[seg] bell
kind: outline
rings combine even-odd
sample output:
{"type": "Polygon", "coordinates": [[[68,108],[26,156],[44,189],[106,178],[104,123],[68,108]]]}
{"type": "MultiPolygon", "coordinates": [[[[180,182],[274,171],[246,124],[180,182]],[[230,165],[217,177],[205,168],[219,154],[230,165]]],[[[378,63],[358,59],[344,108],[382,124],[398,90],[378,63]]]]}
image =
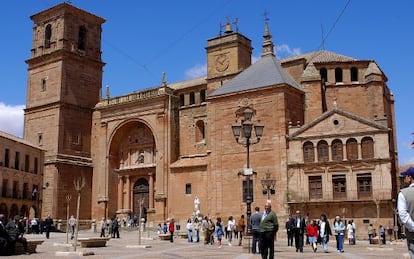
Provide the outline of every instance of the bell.
{"type": "Polygon", "coordinates": [[[225,28],[225,33],[228,34],[232,33],[233,31],[230,23],[228,22],[227,21],[225,28]]]}

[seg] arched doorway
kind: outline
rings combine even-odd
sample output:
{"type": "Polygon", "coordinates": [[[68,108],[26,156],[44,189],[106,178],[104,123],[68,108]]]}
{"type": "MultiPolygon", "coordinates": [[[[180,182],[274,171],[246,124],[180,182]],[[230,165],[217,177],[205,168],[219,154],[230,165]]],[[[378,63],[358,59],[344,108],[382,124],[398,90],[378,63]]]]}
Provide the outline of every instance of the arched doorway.
{"type": "Polygon", "coordinates": [[[5,218],[6,222],[7,222],[9,217],[8,217],[9,215],[7,205],[5,203],[1,203],[0,206],[0,214],[3,214],[5,218]]]}
{"type": "Polygon", "coordinates": [[[133,190],[133,214],[138,216],[139,218],[140,208],[140,202],[143,201],[142,211],[142,215],[141,216],[147,220],[147,210],[149,206],[149,185],[148,181],[144,178],[140,178],[135,182],[133,190]]]}

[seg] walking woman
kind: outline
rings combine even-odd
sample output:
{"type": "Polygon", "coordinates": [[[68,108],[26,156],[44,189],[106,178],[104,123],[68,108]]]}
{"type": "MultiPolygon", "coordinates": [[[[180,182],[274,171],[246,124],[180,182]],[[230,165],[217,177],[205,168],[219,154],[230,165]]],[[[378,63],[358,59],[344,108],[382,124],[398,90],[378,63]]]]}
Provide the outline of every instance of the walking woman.
{"type": "Polygon", "coordinates": [[[329,222],[327,219],[327,216],[324,214],[322,214],[320,218],[319,230],[319,234],[321,238],[322,246],[325,253],[329,252],[328,251],[328,248],[329,236],[333,234],[332,233],[329,222]]]}
{"type": "Polygon", "coordinates": [[[345,226],[339,215],[337,215],[334,222],[334,233],[336,237],[337,252],[339,253],[343,253],[344,252],[343,247],[343,242],[345,226]]]}
{"type": "Polygon", "coordinates": [[[309,243],[312,247],[312,248],[315,253],[317,249],[317,245],[318,231],[318,226],[315,221],[316,220],[311,220],[310,224],[307,226],[306,231],[308,238],[309,243]]]}

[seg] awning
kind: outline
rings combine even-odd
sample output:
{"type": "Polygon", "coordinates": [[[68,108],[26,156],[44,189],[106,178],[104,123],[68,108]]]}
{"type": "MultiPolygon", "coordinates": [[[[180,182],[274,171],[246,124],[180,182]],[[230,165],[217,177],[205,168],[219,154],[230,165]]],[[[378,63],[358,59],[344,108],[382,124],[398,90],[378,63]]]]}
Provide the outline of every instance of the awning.
{"type": "Polygon", "coordinates": [[[175,168],[192,167],[203,166],[207,166],[207,158],[205,157],[193,157],[191,158],[183,158],[178,160],[174,162],[170,165],[170,168],[175,169],[175,168]]]}

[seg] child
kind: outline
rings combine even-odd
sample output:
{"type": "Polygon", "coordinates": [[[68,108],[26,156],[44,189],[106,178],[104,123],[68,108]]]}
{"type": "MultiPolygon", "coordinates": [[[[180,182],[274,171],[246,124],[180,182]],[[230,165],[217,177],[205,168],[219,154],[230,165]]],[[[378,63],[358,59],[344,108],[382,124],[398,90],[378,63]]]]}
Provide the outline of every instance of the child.
{"type": "Polygon", "coordinates": [[[218,248],[219,248],[223,247],[221,245],[222,237],[224,233],[223,234],[222,222],[220,216],[219,218],[218,216],[217,221],[215,228],[215,231],[217,236],[218,248]]]}

